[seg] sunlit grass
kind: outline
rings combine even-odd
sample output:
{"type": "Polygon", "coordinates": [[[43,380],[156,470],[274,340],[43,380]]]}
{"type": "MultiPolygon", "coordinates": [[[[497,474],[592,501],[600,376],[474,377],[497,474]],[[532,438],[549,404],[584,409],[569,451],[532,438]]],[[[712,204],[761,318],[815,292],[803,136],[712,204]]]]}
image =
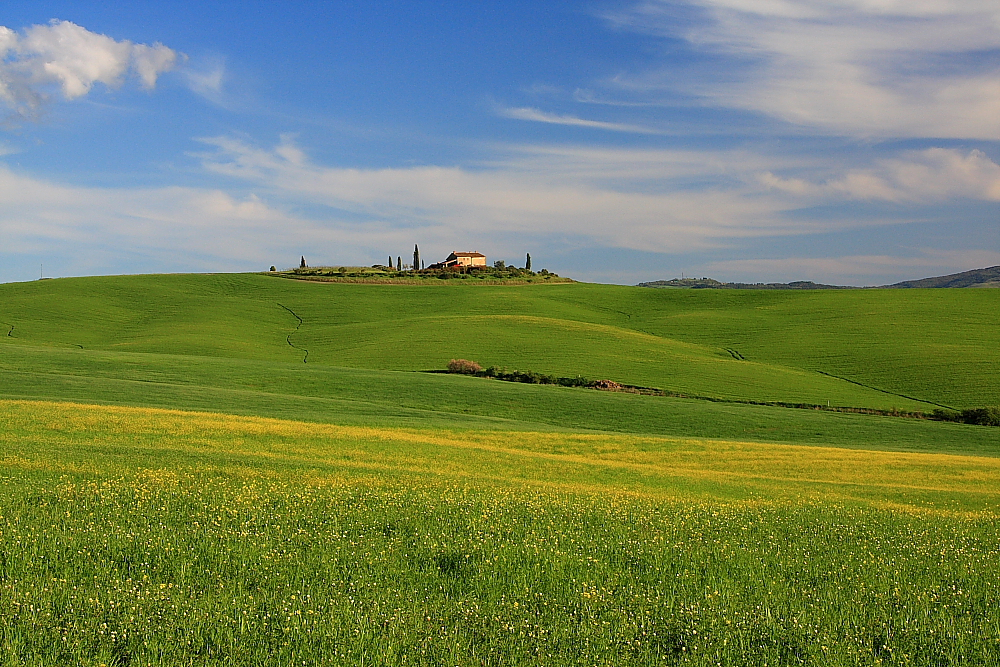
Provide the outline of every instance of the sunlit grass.
{"type": "Polygon", "coordinates": [[[596,434],[509,431],[464,431],[322,424],[220,414],[24,401],[0,401],[7,429],[0,436],[9,466],[70,466],[70,470],[121,470],[173,464],[198,457],[203,470],[266,469],[321,477],[370,471],[379,474],[405,474],[485,480],[491,483],[536,484],[573,490],[625,492],[654,497],[682,494],[730,499],[763,497],[776,498],[848,499],[911,503],[916,499],[932,507],[936,496],[945,496],[944,507],[983,508],[1000,499],[1000,458],[834,448],[704,439],[596,434]]]}

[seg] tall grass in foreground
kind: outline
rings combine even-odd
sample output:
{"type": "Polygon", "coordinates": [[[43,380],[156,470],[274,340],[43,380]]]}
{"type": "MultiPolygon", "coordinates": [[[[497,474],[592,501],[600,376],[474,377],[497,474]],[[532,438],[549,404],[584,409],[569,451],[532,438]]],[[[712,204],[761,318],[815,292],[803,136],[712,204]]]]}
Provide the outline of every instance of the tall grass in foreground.
{"type": "Polygon", "coordinates": [[[571,665],[630,664],[759,665],[810,664],[990,665],[1000,656],[1000,525],[995,519],[924,514],[809,503],[736,503],[657,501],[633,497],[550,493],[406,480],[355,479],[308,484],[268,475],[205,475],[191,472],[144,471],[126,475],[8,473],[3,480],[1,532],[0,642],[8,664],[160,665],[255,664],[571,665]]]}
{"type": "Polygon", "coordinates": [[[0,403],[0,665],[372,665],[788,665],[801,664],[996,665],[1000,651],[1000,521],[996,513],[1000,462],[990,458],[596,434],[455,431],[354,427],[149,409],[4,401],[0,403]]]}

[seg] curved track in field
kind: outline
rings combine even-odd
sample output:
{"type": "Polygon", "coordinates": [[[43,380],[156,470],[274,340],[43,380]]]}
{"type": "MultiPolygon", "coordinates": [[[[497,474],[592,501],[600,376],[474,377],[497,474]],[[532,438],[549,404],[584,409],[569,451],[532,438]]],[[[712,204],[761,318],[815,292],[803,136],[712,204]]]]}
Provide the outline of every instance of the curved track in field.
{"type": "Polygon", "coordinates": [[[309,354],[309,350],[296,345],[291,340],[291,336],[298,332],[303,323],[303,319],[296,313],[285,305],[278,303],[278,305],[296,318],[297,324],[294,331],[286,335],[286,341],[289,346],[304,353],[303,359],[303,363],[307,363],[309,354]]]}

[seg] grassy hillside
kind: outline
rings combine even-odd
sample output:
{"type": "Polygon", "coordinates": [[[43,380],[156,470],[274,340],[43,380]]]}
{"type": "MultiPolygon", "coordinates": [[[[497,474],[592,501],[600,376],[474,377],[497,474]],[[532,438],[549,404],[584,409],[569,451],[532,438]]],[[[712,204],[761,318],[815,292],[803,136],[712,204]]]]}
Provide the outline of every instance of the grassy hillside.
{"type": "Polygon", "coordinates": [[[1000,265],[981,269],[976,269],[955,274],[901,282],[888,286],[895,288],[951,288],[986,287],[990,288],[1000,286],[1000,265]]]}
{"type": "Polygon", "coordinates": [[[560,375],[581,375],[719,398],[927,410],[937,403],[961,408],[1000,402],[1000,330],[996,323],[1000,294],[991,290],[957,291],[889,290],[802,292],[669,291],[603,285],[473,286],[458,284],[403,286],[304,283],[257,275],[179,275],[69,279],[0,285],[0,321],[13,329],[3,344],[161,353],[292,362],[307,356],[309,364],[391,370],[439,369],[452,357],[560,375]]]}
{"type": "Polygon", "coordinates": [[[824,372],[894,392],[958,407],[1000,403],[1000,295],[993,290],[852,290],[804,292],[724,292],[698,293],[692,298],[688,292],[657,291],[655,296],[646,296],[636,325],[663,336],[701,344],[733,347],[749,360],[824,372]]]}

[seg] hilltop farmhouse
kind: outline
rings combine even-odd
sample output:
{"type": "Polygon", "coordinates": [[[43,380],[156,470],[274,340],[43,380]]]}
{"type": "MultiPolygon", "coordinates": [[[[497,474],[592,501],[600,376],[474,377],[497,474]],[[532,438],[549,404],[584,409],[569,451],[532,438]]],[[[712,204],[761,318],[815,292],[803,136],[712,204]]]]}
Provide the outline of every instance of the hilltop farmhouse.
{"type": "Polygon", "coordinates": [[[465,252],[453,251],[444,261],[433,265],[427,268],[441,268],[487,266],[487,257],[479,252],[465,252]]]}

